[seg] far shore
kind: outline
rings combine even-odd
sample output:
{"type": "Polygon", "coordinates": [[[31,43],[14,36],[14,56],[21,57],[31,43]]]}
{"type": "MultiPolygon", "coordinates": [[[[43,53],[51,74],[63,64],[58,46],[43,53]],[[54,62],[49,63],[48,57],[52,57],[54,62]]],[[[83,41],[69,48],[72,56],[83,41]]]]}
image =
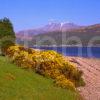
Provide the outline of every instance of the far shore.
{"type": "Polygon", "coordinates": [[[100,47],[100,45],[87,45],[89,46],[81,45],[43,45],[37,46],[39,45],[35,45],[30,48],[35,47],[100,47]]]}

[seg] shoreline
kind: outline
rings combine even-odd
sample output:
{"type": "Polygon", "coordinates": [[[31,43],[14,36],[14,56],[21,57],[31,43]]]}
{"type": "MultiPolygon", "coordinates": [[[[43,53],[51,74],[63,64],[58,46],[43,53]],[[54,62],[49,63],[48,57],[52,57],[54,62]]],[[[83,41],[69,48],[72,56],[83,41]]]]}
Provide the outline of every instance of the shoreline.
{"type": "Polygon", "coordinates": [[[69,56],[65,55],[64,54],[65,57],[72,58],[77,58],[90,59],[98,59],[99,61],[100,57],[91,57],[79,56],[71,56],[67,55],[69,56]]]}
{"type": "Polygon", "coordinates": [[[86,85],[83,87],[79,87],[78,90],[79,92],[85,100],[100,100],[100,57],[99,59],[97,58],[88,58],[80,57],[76,57],[72,56],[74,57],[66,56],[64,57],[67,59],[68,59],[73,63],[81,70],[83,71],[83,77],[85,81],[86,85]]]}

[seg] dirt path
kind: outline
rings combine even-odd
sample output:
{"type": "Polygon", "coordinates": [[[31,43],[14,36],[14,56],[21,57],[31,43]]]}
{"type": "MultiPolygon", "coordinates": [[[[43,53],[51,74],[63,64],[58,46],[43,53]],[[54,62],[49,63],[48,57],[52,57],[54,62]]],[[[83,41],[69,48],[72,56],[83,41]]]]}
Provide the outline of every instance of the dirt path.
{"type": "Polygon", "coordinates": [[[79,90],[81,95],[83,96],[84,100],[100,100],[100,59],[92,58],[91,59],[87,58],[73,57],[69,57],[70,61],[71,61],[77,64],[77,65],[79,69],[83,70],[84,73],[83,78],[85,79],[86,85],[85,87],[78,88],[78,90],[79,90]]]}

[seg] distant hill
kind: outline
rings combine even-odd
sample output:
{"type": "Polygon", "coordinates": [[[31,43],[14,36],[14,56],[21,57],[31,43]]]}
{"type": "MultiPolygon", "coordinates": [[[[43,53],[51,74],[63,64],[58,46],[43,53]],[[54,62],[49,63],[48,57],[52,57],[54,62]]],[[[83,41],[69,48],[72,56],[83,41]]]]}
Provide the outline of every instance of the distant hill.
{"type": "MultiPolygon", "coordinates": [[[[98,37],[99,39],[100,33],[100,24],[98,24],[87,26],[80,26],[73,23],[49,23],[49,24],[41,28],[37,29],[29,30],[25,31],[21,31],[16,35],[17,37],[17,42],[22,44],[23,42],[23,40],[27,40],[30,42],[28,42],[30,46],[37,45],[49,45],[47,46],[54,45],[58,45],[56,46],[65,45],[80,45],[80,43],[76,43],[80,40],[81,41],[83,46],[87,46],[90,40],[94,38],[94,37],[98,37]],[[43,41],[41,40],[46,40],[42,43],[38,41],[43,41]],[[71,38],[70,42],[69,40],[68,42],[69,38],[71,38]],[[53,42],[54,40],[55,42],[55,43],[53,42]],[[25,36],[23,35],[26,34],[25,36]],[[76,39],[77,41],[75,41],[76,39]]],[[[94,46],[100,45],[100,40],[98,40],[94,42],[93,43],[94,46]]]]}

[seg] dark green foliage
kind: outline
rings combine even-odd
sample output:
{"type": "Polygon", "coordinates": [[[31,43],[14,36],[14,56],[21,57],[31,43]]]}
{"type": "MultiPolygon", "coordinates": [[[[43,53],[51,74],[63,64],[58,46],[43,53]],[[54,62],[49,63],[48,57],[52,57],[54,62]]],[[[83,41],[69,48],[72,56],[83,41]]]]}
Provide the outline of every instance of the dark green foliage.
{"type": "Polygon", "coordinates": [[[0,19],[0,42],[1,52],[4,56],[5,50],[5,48],[6,50],[9,46],[14,44],[15,40],[15,34],[12,23],[11,22],[8,18],[2,18],[4,19],[0,19]]]}
{"type": "Polygon", "coordinates": [[[0,38],[4,37],[5,36],[10,36],[10,35],[14,37],[15,37],[15,32],[14,34],[13,26],[11,22],[8,18],[3,18],[5,19],[0,19],[0,38]]]}
{"type": "Polygon", "coordinates": [[[12,45],[14,45],[14,42],[9,40],[5,40],[7,41],[2,41],[1,48],[2,55],[5,55],[8,48],[12,45]]]}

